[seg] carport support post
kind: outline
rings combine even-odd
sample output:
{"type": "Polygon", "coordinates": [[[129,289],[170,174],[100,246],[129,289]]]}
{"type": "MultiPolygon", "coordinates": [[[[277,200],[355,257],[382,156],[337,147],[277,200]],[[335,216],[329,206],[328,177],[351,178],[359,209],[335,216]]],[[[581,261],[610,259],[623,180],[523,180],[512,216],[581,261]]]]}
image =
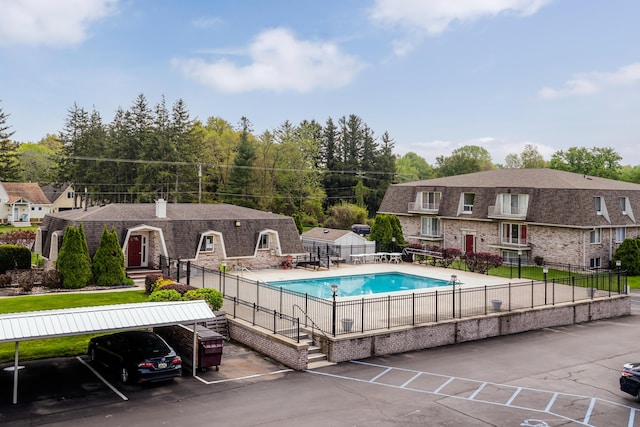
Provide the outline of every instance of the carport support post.
{"type": "Polygon", "coordinates": [[[19,341],[15,342],[14,366],[14,373],[13,396],[13,401],[12,399],[13,404],[17,404],[18,379],[18,375],[19,369],[18,370],[19,357],[19,341]]]}
{"type": "Polygon", "coordinates": [[[192,356],[193,360],[192,365],[192,376],[195,377],[196,375],[196,367],[197,349],[198,351],[197,344],[197,325],[198,324],[194,323],[193,328],[193,349],[192,356]]]}

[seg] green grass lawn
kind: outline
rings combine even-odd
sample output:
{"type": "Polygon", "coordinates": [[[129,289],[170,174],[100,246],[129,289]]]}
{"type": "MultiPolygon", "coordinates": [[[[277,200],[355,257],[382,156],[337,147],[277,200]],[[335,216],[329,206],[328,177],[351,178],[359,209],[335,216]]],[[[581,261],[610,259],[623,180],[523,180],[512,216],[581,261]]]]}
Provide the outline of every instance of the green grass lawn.
{"type": "MultiPolygon", "coordinates": [[[[147,302],[148,298],[141,289],[134,291],[106,292],[71,293],[67,294],[54,294],[0,298],[0,314],[31,311],[59,309],[64,308],[147,302]]],[[[91,337],[98,334],[36,340],[24,341],[19,344],[20,361],[52,357],[71,356],[86,353],[88,342],[91,337]]],[[[0,363],[14,361],[15,343],[0,343],[0,363]]]]}

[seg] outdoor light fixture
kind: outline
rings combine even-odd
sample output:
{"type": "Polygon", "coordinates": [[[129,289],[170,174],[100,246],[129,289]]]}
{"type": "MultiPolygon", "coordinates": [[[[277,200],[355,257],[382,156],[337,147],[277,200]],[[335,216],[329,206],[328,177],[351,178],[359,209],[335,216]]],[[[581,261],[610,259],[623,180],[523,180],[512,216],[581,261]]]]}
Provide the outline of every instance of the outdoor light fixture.
{"type": "Polygon", "coordinates": [[[621,267],[621,260],[616,260],[616,267],[619,268],[621,267]]]}
{"type": "Polygon", "coordinates": [[[546,274],[548,273],[548,267],[544,267],[543,269],[543,273],[546,274]]]}
{"type": "Polygon", "coordinates": [[[336,284],[332,284],[331,286],[332,296],[335,298],[337,296],[338,290],[338,285],[336,284]]]}
{"type": "Polygon", "coordinates": [[[235,223],[235,227],[239,227],[241,226],[241,222],[238,220],[236,220],[235,223]]]}
{"type": "Polygon", "coordinates": [[[457,275],[453,274],[455,275],[451,275],[451,281],[454,286],[457,280],[457,275]]]}

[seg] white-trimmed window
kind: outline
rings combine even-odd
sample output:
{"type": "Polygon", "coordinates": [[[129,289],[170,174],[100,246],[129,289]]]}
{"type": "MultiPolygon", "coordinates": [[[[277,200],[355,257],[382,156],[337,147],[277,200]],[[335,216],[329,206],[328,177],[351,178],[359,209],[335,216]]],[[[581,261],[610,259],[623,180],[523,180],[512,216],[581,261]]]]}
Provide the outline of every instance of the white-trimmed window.
{"type": "Polygon", "coordinates": [[[627,210],[628,202],[628,198],[626,197],[619,197],[619,200],[620,208],[622,212],[626,212],[628,209],[627,210]]]}
{"type": "Polygon", "coordinates": [[[601,268],[601,258],[597,257],[599,258],[591,258],[590,261],[590,268],[601,268]]]}
{"type": "Polygon", "coordinates": [[[507,193],[502,195],[502,200],[501,213],[505,215],[522,215],[526,213],[528,197],[528,195],[524,194],[511,194],[507,193]]]}
{"type": "Polygon", "coordinates": [[[593,244],[600,244],[601,242],[601,229],[599,228],[595,228],[590,231],[590,243],[593,244]]]}
{"type": "Polygon", "coordinates": [[[212,235],[203,235],[201,241],[200,252],[214,252],[214,236],[212,235]]]}
{"type": "Polygon", "coordinates": [[[461,210],[465,213],[472,213],[475,196],[475,194],[473,193],[464,193],[463,196],[463,210],[461,210]]]}
{"type": "Polygon", "coordinates": [[[269,249],[270,247],[270,243],[269,234],[261,234],[260,236],[260,240],[259,244],[258,249],[269,249]]]}
{"type": "Polygon", "coordinates": [[[438,210],[441,197],[441,192],[422,192],[422,210],[438,210]]]}
{"type": "Polygon", "coordinates": [[[507,244],[526,245],[527,237],[527,227],[525,224],[511,223],[502,223],[501,232],[501,239],[502,243],[507,244]]]}
{"type": "Polygon", "coordinates": [[[434,217],[422,217],[421,231],[421,235],[428,236],[440,236],[440,218],[434,217]]]}
{"type": "Polygon", "coordinates": [[[595,196],[594,199],[594,206],[596,210],[596,212],[600,213],[602,210],[602,198],[599,196],[595,196]]]}
{"type": "Polygon", "coordinates": [[[616,243],[620,243],[623,242],[626,237],[626,228],[624,227],[617,227],[616,230],[615,241],[616,243]]]}

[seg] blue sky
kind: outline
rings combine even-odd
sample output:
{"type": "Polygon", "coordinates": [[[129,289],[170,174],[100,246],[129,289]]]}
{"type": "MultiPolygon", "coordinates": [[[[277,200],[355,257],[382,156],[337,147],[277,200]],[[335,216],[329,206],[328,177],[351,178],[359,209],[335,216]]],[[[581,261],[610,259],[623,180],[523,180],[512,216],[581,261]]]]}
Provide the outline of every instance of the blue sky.
{"type": "Polygon", "coordinates": [[[295,124],[305,119],[323,122],[351,114],[359,115],[378,137],[387,131],[396,144],[395,153],[416,152],[433,165],[436,158],[464,145],[479,145],[489,150],[494,163],[503,163],[507,153],[520,153],[526,144],[534,144],[547,161],[555,151],[575,147],[612,147],[623,157],[622,164],[640,165],[640,3],[636,0],[335,0],[314,1],[288,0],[198,0],[1,0],[0,9],[0,106],[7,115],[15,140],[36,142],[47,134],[62,131],[68,110],[75,103],[88,110],[95,108],[109,124],[117,108],[128,109],[141,92],[153,107],[164,95],[169,106],[181,97],[194,118],[221,117],[235,126],[243,115],[251,121],[256,134],[279,127],[286,119],[295,124]]]}

